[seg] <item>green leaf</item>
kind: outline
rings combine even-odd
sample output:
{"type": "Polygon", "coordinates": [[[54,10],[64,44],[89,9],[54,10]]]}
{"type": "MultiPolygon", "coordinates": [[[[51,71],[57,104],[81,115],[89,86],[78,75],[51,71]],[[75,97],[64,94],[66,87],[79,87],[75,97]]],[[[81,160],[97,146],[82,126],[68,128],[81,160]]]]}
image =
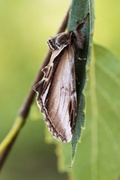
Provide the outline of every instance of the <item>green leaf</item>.
{"type": "MultiPolygon", "coordinates": [[[[90,58],[90,54],[92,41],[93,21],[94,21],[93,12],[93,1],[91,0],[73,0],[72,3],[70,16],[68,24],[68,29],[71,30],[75,29],[76,27],[76,20],[80,22],[84,21],[83,20],[86,16],[89,11],[89,15],[88,20],[82,30],[85,37],[85,48],[83,52],[76,56],[83,57],[88,60],[87,61],[88,62],[90,58]]],[[[86,61],[81,61],[76,60],[76,75],[79,82],[77,85],[77,93],[78,99],[77,97],[78,103],[77,115],[75,131],[73,135],[72,142],[72,165],[73,163],[76,151],[77,145],[81,137],[82,130],[84,127],[85,115],[84,111],[85,107],[84,86],[86,82],[86,61]]]]}
{"type": "Polygon", "coordinates": [[[94,49],[92,59],[91,58],[90,71],[89,76],[90,78],[87,85],[86,94],[87,103],[86,114],[86,129],[83,134],[82,139],[82,143],[78,146],[78,150],[76,154],[76,160],[72,169],[72,172],[74,175],[75,180],[85,179],[86,180],[116,180],[120,178],[120,121],[119,123],[120,115],[120,61],[110,52],[106,49],[102,47],[95,45],[93,49],[94,49]]]}

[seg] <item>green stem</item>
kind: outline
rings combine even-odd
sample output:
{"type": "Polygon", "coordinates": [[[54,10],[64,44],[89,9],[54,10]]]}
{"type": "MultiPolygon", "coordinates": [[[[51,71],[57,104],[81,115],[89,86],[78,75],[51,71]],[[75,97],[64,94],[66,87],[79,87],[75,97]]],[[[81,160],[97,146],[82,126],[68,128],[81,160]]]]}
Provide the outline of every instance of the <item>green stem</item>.
{"type": "Polygon", "coordinates": [[[22,117],[18,117],[16,120],[14,125],[8,134],[3,141],[0,146],[0,154],[2,154],[2,151],[3,153],[6,148],[6,145],[9,145],[12,140],[13,142],[13,140],[19,132],[19,131],[21,128],[24,122],[24,119],[22,117]]]}
{"type": "MultiPolygon", "coordinates": [[[[2,168],[3,164],[9,153],[19,133],[26,121],[26,119],[29,113],[31,105],[32,105],[34,99],[35,93],[31,87],[31,89],[26,99],[26,100],[22,106],[14,124],[7,136],[5,138],[0,145],[0,169],[2,168]]],[[[43,64],[39,71],[34,83],[35,84],[40,80],[42,79],[43,75],[42,71],[40,70],[48,64],[51,55],[51,51],[49,50],[43,62],[43,64]]],[[[59,29],[57,33],[61,33],[61,32],[65,31],[67,25],[69,13],[69,10],[68,10],[59,29]]]]}

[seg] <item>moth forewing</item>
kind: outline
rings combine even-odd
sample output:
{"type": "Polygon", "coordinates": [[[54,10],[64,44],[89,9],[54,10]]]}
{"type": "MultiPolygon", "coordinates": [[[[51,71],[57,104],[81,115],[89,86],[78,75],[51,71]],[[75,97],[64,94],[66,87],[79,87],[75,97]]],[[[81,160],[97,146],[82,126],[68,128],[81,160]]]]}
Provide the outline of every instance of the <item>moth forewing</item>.
{"type": "MultiPolygon", "coordinates": [[[[41,110],[45,117],[46,122],[49,129],[52,133],[54,137],[64,142],[68,142],[71,140],[76,117],[77,102],[76,93],[75,71],[74,60],[74,51],[73,46],[67,46],[63,49],[59,55],[59,56],[54,55],[54,52],[56,55],[56,51],[53,51],[53,55],[52,55],[50,62],[56,62],[57,64],[55,68],[55,63],[51,64],[53,65],[50,76],[47,80],[46,74],[44,75],[44,79],[42,83],[35,89],[38,93],[37,101],[39,106],[40,108],[41,106],[41,110]],[[41,86],[41,85],[47,88],[44,92],[44,88],[39,87],[41,86]],[[38,90],[42,89],[41,92],[38,90]],[[52,59],[54,57],[56,59],[52,59]],[[45,86],[47,83],[47,87],[45,86]]],[[[48,67],[50,64],[49,62],[48,67]]]]}
{"type": "Polygon", "coordinates": [[[70,127],[75,123],[76,115],[77,104],[76,101],[77,101],[76,94],[75,74],[74,57],[74,53],[73,48],[72,46],[68,46],[62,51],[64,51],[63,54],[60,59],[58,65],[54,74],[54,76],[50,89],[48,96],[49,96],[49,101],[47,101],[46,106],[49,113],[50,118],[55,129],[57,131],[58,137],[59,138],[63,141],[69,142],[70,141],[72,137],[72,133],[73,129],[70,127]],[[71,111],[73,115],[74,113],[74,116],[71,116],[71,111]]]}

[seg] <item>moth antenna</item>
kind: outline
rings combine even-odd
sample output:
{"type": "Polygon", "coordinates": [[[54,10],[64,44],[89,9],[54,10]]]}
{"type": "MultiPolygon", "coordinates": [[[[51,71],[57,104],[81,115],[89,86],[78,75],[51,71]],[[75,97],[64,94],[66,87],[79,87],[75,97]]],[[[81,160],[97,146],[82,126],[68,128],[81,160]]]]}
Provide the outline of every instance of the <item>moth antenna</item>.
{"type": "Polygon", "coordinates": [[[76,31],[78,31],[82,29],[88,18],[90,13],[87,13],[87,14],[83,21],[79,24],[77,19],[76,23],[77,27],[76,26],[76,31]]]}

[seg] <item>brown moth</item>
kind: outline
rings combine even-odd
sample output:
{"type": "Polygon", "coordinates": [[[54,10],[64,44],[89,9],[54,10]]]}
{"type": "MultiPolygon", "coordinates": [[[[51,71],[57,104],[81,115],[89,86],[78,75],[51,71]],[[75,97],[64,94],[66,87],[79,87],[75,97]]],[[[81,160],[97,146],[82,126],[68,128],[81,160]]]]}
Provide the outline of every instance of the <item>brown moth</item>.
{"type": "Polygon", "coordinates": [[[83,21],[83,22],[78,25],[77,26],[75,31],[70,31],[66,33],[61,33],[56,36],[53,38],[48,40],[48,44],[50,49],[51,49],[52,53],[50,60],[48,64],[45,68],[42,69],[44,75],[43,79],[36,84],[33,88],[36,93],[37,91],[37,103],[43,114],[44,114],[46,123],[53,136],[59,140],[64,141],[62,142],[67,142],[71,141],[72,137],[75,127],[77,111],[77,103],[76,84],[75,65],[75,61],[76,51],[84,48],[84,37],[81,31],[82,28],[85,23],[88,16],[88,14],[83,21]]]}

